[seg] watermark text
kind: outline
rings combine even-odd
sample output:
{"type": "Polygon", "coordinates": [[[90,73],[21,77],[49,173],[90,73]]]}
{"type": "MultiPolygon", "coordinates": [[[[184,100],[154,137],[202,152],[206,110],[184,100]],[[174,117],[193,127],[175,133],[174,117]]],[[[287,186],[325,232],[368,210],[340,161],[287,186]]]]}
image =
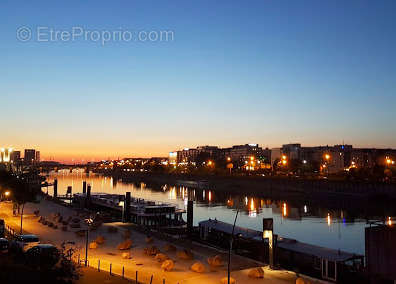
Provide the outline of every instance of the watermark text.
{"type": "Polygon", "coordinates": [[[25,26],[21,26],[16,31],[16,37],[18,41],[23,42],[33,41],[40,42],[74,42],[83,41],[97,43],[103,46],[112,42],[126,43],[135,42],[169,42],[174,41],[175,37],[173,30],[152,30],[148,31],[144,30],[135,30],[119,28],[112,30],[87,29],[80,26],[74,26],[67,29],[56,29],[52,27],[44,26],[39,26],[32,28],[25,26]]]}

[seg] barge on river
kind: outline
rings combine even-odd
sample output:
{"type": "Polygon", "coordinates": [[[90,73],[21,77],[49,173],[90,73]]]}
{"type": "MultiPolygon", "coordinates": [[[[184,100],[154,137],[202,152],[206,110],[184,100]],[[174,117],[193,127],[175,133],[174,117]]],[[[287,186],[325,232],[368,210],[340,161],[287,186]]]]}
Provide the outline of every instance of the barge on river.
{"type": "MultiPolygon", "coordinates": [[[[333,282],[348,283],[362,283],[359,279],[363,276],[364,260],[364,256],[309,244],[286,238],[274,235],[275,240],[274,245],[275,264],[283,268],[290,270],[298,271],[313,277],[333,282]]],[[[229,249],[229,242],[232,237],[233,243],[232,247],[235,253],[266,263],[269,258],[269,246],[268,239],[264,238],[263,232],[237,226],[214,219],[199,222],[199,240],[204,243],[225,249],[229,249]]]]}
{"type": "Polygon", "coordinates": [[[175,205],[171,204],[130,197],[118,194],[97,193],[93,194],[78,193],[73,195],[73,203],[78,205],[83,208],[86,207],[103,209],[111,211],[122,216],[123,221],[131,222],[139,225],[150,226],[183,226],[185,223],[182,218],[182,214],[186,212],[184,209],[178,209],[175,205]],[[130,200],[129,207],[127,203],[128,198],[130,200]]]}

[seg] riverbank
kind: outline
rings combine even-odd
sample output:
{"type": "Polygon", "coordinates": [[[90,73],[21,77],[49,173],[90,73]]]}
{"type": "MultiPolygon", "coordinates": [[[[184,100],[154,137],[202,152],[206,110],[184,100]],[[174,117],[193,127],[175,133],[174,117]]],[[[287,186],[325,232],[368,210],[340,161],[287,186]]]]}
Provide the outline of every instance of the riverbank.
{"type": "Polygon", "coordinates": [[[212,190],[226,192],[261,194],[265,194],[273,197],[277,197],[281,198],[285,196],[289,198],[295,196],[307,196],[320,199],[322,198],[341,197],[359,199],[382,198],[387,198],[396,199],[396,184],[344,181],[321,179],[285,178],[270,177],[250,176],[245,177],[237,176],[228,176],[230,177],[206,175],[208,176],[179,175],[142,172],[110,172],[105,174],[111,176],[116,179],[120,179],[124,182],[143,182],[149,185],[157,186],[166,184],[177,185],[178,181],[185,180],[197,182],[203,180],[208,181],[208,187],[212,190]]]}
{"type": "MultiPolygon", "coordinates": [[[[113,274],[120,275],[124,274],[125,278],[134,279],[138,270],[139,282],[149,283],[153,274],[153,284],[161,284],[165,278],[166,283],[179,284],[199,283],[204,282],[208,284],[219,283],[221,278],[226,276],[226,265],[212,271],[207,264],[207,258],[216,255],[221,255],[225,260],[227,254],[223,251],[193,243],[189,244],[179,241],[172,242],[178,252],[188,248],[193,254],[195,258],[187,260],[179,259],[176,252],[167,252],[168,256],[176,262],[173,270],[165,273],[161,268],[161,264],[153,257],[145,254],[145,248],[154,245],[161,250],[167,245],[167,241],[153,237],[150,244],[146,244],[146,235],[132,229],[134,225],[119,223],[106,223],[90,233],[90,241],[94,240],[99,236],[103,236],[105,240],[104,244],[100,244],[96,249],[89,249],[88,257],[89,265],[95,269],[99,266],[102,271],[112,271],[113,274]],[[123,251],[117,250],[117,246],[123,239],[123,233],[132,228],[131,234],[132,246],[130,250],[123,251]],[[198,261],[202,262],[207,270],[203,273],[197,273],[190,270],[191,265],[198,261]],[[132,258],[122,258],[122,252],[129,252],[132,258]],[[116,232],[109,230],[110,227],[116,228],[116,232]]],[[[42,243],[51,243],[58,246],[65,241],[74,242],[73,246],[76,251],[76,257],[81,260],[85,257],[85,238],[76,236],[75,231],[85,229],[83,222],[80,228],[63,231],[59,228],[50,227],[38,222],[39,218],[33,213],[39,209],[39,215],[49,219],[53,217],[55,212],[66,218],[82,218],[81,213],[70,207],[63,206],[48,200],[43,199],[38,203],[27,203],[25,207],[25,214],[23,220],[24,232],[38,235],[42,243]]],[[[262,266],[262,264],[237,255],[233,255],[231,265],[232,277],[236,279],[238,283],[256,283],[261,280],[249,278],[247,274],[251,268],[262,266]]],[[[285,283],[295,283],[297,276],[294,272],[282,270],[272,271],[264,267],[265,272],[264,277],[266,283],[280,284],[285,283]]],[[[12,204],[8,202],[0,202],[0,217],[4,219],[7,224],[17,231],[19,227],[20,217],[12,215],[12,204]]]]}

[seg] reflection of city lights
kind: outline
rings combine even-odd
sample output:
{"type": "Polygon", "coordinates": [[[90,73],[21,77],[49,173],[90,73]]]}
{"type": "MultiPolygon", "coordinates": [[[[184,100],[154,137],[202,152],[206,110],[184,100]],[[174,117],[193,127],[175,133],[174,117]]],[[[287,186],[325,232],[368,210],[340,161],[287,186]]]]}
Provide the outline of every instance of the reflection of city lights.
{"type": "Polygon", "coordinates": [[[248,203],[248,199],[249,198],[245,197],[245,204],[247,207],[248,203]]]}
{"type": "Polygon", "coordinates": [[[169,190],[169,199],[171,200],[175,200],[176,198],[176,189],[177,188],[173,187],[169,190]]]}
{"type": "Polygon", "coordinates": [[[203,199],[204,201],[206,197],[205,194],[205,190],[203,190],[203,199]]]}
{"type": "Polygon", "coordinates": [[[286,217],[287,215],[287,204],[285,203],[283,203],[283,216],[286,217]]]}
{"type": "Polygon", "coordinates": [[[391,217],[388,217],[388,225],[391,226],[392,224],[392,222],[391,217]]]}
{"type": "Polygon", "coordinates": [[[208,196],[209,201],[213,200],[212,199],[212,195],[211,191],[209,191],[208,196]]]}
{"type": "Polygon", "coordinates": [[[327,223],[329,227],[331,224],[331,218],[330,213],[328,213],[327,218],[327,223]]]}
{"type": "Polygon", "coordinates": [[[308,211],[308,209],[306,205],[304,205],[304,213],[307,213],[308,211]]]}
{"type": "Polygon", "coordinates": [[[255,210],[254,200],[252,197],[250,204],[250,209],[251,211],[255,210]]]}

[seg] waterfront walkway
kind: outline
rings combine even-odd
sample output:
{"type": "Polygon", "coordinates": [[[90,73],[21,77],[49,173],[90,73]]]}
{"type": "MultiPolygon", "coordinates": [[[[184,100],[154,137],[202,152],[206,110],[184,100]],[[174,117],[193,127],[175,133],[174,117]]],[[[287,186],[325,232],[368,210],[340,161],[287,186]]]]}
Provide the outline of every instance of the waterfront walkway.
{"type": "MultiPolygon", "coordinates": [[[[154,258],[144,254],[144,248],[148,246],[145,241],[146,235],[133,230],[130,238],[134,241],[131,251],[132,259],[123,259],[121,255],[122,251],[117,250],[116,246],[123,240],[122,233],[125,229],[125,224],[115,223],[102,225],[98,230],[90,232],[90,241],[94,240],[99,235],[106,239],[105,244],[101,245],[96,249],[90,249],[88,257],[90,267],[97,269],[99,265],[101,271],[112,271],[112,274],[121,275],[131,280],[136,278],[136,270],[138,274],[138,280],[142,283],[150,283],[150,279],[153,274],[153,284],[169,283],[174,284],[187,284],[200,283],[211,284],[220,283],[220,279],[227,275],[226,265],[214,271],[210,271],[206,258],[223,253],[210,247],[203,247],[197,244],[192,245],[191,249],[194,254],[194,260],[181,260],[177,258],[176,253],[168,253],[169,257],[175,261],[175,268],[170,272],[161,271],[160,264],[154,258]],[[206,265],[207,272],[200,274],[190,270],[190,266],[196,261],[200,261],[206,265]],[[118,227],[118,233],[108,233],[108,226],[118,227]]],[[[72,216],[77,217],[76,212],[71,208],[63,206],[43,199],[40,203],[26,203],[23,224],[24,232],[39,235],[41,243],[51,243],[58,246],[65,241],[75,241],[76,258],[82,260],[85,256],[85,237],[77,237],[73,231],[64,232],[59,229],[53,229],[38,222],[38,218],[32,213],[36,210],[40,210],[40,215],[48,218],[51,214],[59,212],[64,217],[72,216]]],[[[282,270],[272,271],[266,268],[264,279],[252,279],[247,276],[249,269],[261,265],[256,262],[233,254],[231,267],[232,277],[236,279],[238,283],[250,284],[257,283],[269,283],[277,284],[295,283],[297,276],[292,272],[282,270]]],[[[6,224],[19,232],[20,222],[20,216],[12,216],[12,204],[8,202],[0,202],[0,218],[5,219],[6,224]]],[[[155,238],[152,244],[161,249],[168,243],[155,238]]],[[[178,249],[183,249],[182,245],[173,243],[178,249]]]]}

